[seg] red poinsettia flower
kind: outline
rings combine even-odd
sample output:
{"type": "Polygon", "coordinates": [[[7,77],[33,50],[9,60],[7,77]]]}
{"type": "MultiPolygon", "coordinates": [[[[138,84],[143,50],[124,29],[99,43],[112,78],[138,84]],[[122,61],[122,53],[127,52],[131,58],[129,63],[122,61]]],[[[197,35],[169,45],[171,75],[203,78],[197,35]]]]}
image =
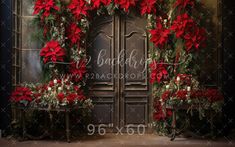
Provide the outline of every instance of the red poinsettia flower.
{"type": "Polygon", "coordinates": [[[92,9],[96,9],[100,8],[101,5],[108,6],[111,2],[113,0],[91,0],[91,2],[93,5],[92,4],[92,9]]]}
{"type": "Polygon", "coordinates": [[[150,13],[156,14],[156,5],[155,5],[157,0],[142,0],[142,2],[140,4],[141,8],[140,6],[141,14],[141,15],[148,14],[152,14],[150,13]]]}
{"type": "Polygon", "coordinates": [[[76,23],[71,23],[67,29],[67,35],[69,40],[71,41],[72,45],[77,44],[79,44],[81,35],[82,34],[82,30],[78,27],[76,23]]]}
{"type": "Polygon", "coordinates": [[[168,118],[172,116],[172,110],[167,108],[165,109],[164,110],[161,104],[161,102],[157,101],[156,103],[155,101],[154,107],[155,111],[153,115],[154,120],[160,121],[164,121],[168,118]]]}
{"type": "Polygon", "coordinates": [[[162,100],[165,101],[169,99],[171,95],[171,91],[165,91],[161,96],[162,100]]]}
{"type": "Polygon", "coordinates": [[[57,98],[61,103],[65,97],[64,93],[59,93],[57,94],[57,98]]]}
{"type": "Polygon", "coordinates": [[[150,77],[150,82],[153,83],[157,81],[159,83],[163,80],[167,78],[168,77],[168,73],[166,69],[166,64],[162,63],[164,62],[159,62],[159,63],[155,60],[154,59],[150,65],[151,74],[150,77]]]}
{"type": "Polygon", "coordinates": [[[84,0],[72,0],[72,2],[68,5],[68,9],[70,10],[77,20],[79,20],[84,16],[88,16],[88,12],[89,8],[87,5],[87,2],[84,0]]]}
{"type": "Polygon", "coordinates": [[[64,61],[65,51],[63,48],[62,49],[58,41],[52,40],[48,42],[47,43],[44,48],[43,47],[40,53],[40,56],[43,57],[43,61],[44,63],[51,62],[64,61]]]}
{"type": "Polygon", "coordinates": [[[181,100],[186,100],[187,98],[187,91],[185,90],[178,90],[177,92],[173,94],[173,97],[175,97],[181,100]]]}
{"type": "Polygon", "coordinates": [[[34,10],[33,15],[38,14],[41,12],[42,12],[42,17],[48,17],[52,12],[52,10],[59,11],[60,8],[57,6],[56,5],[54,1],[55,0],[36,0],[34,7],[34,10]]]}
{"type": "Polygon", "coordinates": [[[160,22],[157,22],[156,27],[155,29],[150,30],[151,36],[150,42],[151,40],[155,45],[156,47],[163,48],[163,47],[167,42],[169,38],[170,31],[169,29],[165,29],[160,22]]]}
{"type": "Polygon", "coordinates": [[[124,11],[128,12],[130,7],[137,5],[136,4],[136,0],[114,0],[114,3],[119,5],[123,10],[124,8],[124,11]]]}
{"type": "Polygon", "coordinates": [[[26,101],[31,102],[32,100],[32,92],[30,88],[26,87],[18,87],[15,89],[16,90],[12,92],[11,97],[11,101],[16,102],[16,103],[22,101],[26,101]]]}
{"type": "Polygon", "coordinates": [[[181,11],[181,10],[186,8],[187,7],[192,7],[193,8],[195,4],[195,0],[177,0],[174,5],[174,7],[178,7],[178,10],[181,11]]]}
{"type": "Polygon", "coordinates": [[[185,35],[184,34],[185,44],[186,49],[188,52],[193,48],[197,50],[201,47],[205,47],[206,33],[205,29],[203,28],[201,28],[195,27],[193,31],[189,32],[185,35]]]}
{"type": "Polygon", "coordinates": [[[77,99],[78,99],[78,95],[75,93],[71,93],[66,96],[66,97],[69,103],[71,104],[72,103],[77,99]]]}
{"type": "Polygon", "coordinates": [[[182,37],[185,33],[186,32],[194,28],[196,24],[193,19],[191,19],[189,15],[186,13],[183,14],[178,16],[177,17],[175,21],[174,19],[172,26],[171,25],[171,30],[172,30],[176,33],[176,37],[178,38],[182,37]]]}
{"type": "Polygon", "coordinates": [[[190,94],[190,98],[193,99],[199,99],[204,98],[204,95],[205,91],[201,90],[192,90],[190,94]]]}
{"type": "Polygon", "coordinates": [[[185,40],[185,45],[187,53],[188,52],[192,50],[193,48],[197,50],[200,48],[198,47],[205,47],[206,33],[205,29],[203,28],[199,28],[196,24],[194,20],[186,13],[183,14],[176,17],[178,18],[173,22],[173,23],[171,27],[171,31],[172,29],[176,34],[176,38],[181,38],[185,40]]]}
{"type": "Polygon", "coordinates": [[[214,103],[212,102],[222,101],[223,100],[223,96],[222,93],[219,92],[218,89],[213,88],[210,88],[206,89],[205,93],[204,93],[206,98],[207,98],[209,102],[214,103]]]}
{"type": "Polygon", "coordinates": [[[72,76],[72,79],[76,82],[80,81],[83,77],[86,72],[86,62],[84,60],[80,60],[79,62],[72,61],[69,68],[69,72],[72,76]]]}

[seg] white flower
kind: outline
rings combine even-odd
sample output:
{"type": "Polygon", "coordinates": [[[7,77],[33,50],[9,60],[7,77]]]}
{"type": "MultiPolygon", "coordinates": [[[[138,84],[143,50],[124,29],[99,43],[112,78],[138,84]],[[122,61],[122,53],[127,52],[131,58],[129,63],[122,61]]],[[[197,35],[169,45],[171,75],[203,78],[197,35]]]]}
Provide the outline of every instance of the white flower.
{"type": "Polygon", "coordinates": [[[164,24],[168,23],[167,22],[167,19],[164,19],[164,24]]]}
{"type": "Polygon", "coordinates": [[[166,89],[169,89],[170,85],[166,85],[166,89]]]}
{"type": "Polygon", "coordinates": [[[62,91],[62,87],[58,87],[58,90],[61,91],[62,91]]]}
{"type": "Polygon", "coordinates": [[[57,84],[57,79],[54,79],[54,84],[57,84]]]}
{"type": "Polygon", "coordinates": [[[176,81],[179,82],[180,81],[180,77],[178,75],[176,81]]]}
{"type": "Polygon", "coordinates": [[[191,87],[189,85],[187,88],[188,93],[189,92],[191,91],[191,87]]]}
{"type": "Polygon", "coordinates": [[[51,87],[48,87],[48,91],[51,91],[52,90],[51,87]]]}

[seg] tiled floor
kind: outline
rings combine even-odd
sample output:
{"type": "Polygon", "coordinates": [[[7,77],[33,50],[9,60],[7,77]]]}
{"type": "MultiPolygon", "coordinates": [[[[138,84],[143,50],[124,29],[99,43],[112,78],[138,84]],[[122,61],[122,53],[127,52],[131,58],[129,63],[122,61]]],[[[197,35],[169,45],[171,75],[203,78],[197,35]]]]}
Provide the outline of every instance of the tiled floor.
{"type": "Polygon", "coordinates": [[[118,147],[122,146],[135,147],[157,147],[161,146],[178,147],[212,147],[235,147],[235,140],[230,139],[226,137],[221,138],[213,141],[205,139],[205,140],[200,139],[186,138],[176,138],[176,140],[172,142],[167,137],[163,137],[150,134],[141,136],[139,135],[123,135],[107,134],[104,136],[96,136],[82,137],[78,140],[74,140],[70,143],[69,143],[62,141],[51,140],[29,141],[20,142],[16,140],[12,139],[8,139],[4,138],[0,139],[0,147],[68,147],[118,147]]]}

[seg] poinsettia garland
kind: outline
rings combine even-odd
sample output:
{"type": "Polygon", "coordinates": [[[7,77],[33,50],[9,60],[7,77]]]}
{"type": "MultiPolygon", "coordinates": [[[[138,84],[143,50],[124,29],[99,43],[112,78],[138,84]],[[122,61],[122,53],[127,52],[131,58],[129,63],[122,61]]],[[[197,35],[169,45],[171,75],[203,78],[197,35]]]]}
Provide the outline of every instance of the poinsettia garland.
{"type": "MultiPolygon", "coordinates": [[[[183,48],[187,53],[191,53],[205,46],[204,44],[206,33],[205,29],[199,26],[200,21],[196,21],[187,13],[200,2],[193,0],[181,1],[183,0],[171,0],[167,1],[159,0],[139,0],[141,1],[133,0],[93,0],[89,1],[83,0],[51,0],[47,2],[44,0],[36,0],[33,14],[36,15],[40,25],[43,29],[45,42],[50,42],[54,40],[59,41],[61,48],[66,48],[66,55],[63,56],[64,61],[70,62],[79,62],[82,56],[78,54],[84,52],[86,37],[86,33],[89,28],[89,22],[91,19],[91,13],[105,7],[109,14],[111,14],[116,10],[122,10],[127,13],[129,12],[131,8],[137,7],[141,15],[148,15],[150,25],[149,25],[151,37],[150,41],[152,41],[156,47],[156,49],[168,50],[171,46],[171,50],[175,50],[175,46],[171,44],[174,42],[176,45],[180,42],[184,43],[183,48]]],[[[51,53],[41,53],[44,63],[53,52],[51,53]]],[[[61,61],[62,57],[58,56],[51,61],[61,61]]],[[[156,59],[165,62],[171,62],[164,59],[156,59]]],[[[179,52],[177,52],[178,59],[180,56],[179,52]]],[[[163,55],[166,51],[161,51],[163,55]]]]}
{"type": "MultiPolygon", "coordinates": [[[[157,121],[165,121],[171,114],[170,110],[163,106],[167,104],[180,103],[183,101],[190,103],[204,101],[208,104],[221,101],[222,97],[220,93],[215,89],[204,89],[206,94],[201,95],[200,87],[196,79],[197,72],[193,65],[196,65],[197,59],[195,55],[205,48],[206,40],[206,29],[201,26],[201,18],[194,15],[196,10],[202,4],[197,0],[35,0],[34,13],[36,22],[43,33],[43,39],[45,44],[40,53],[43,63],[43,67],[48,71],[49,79],[57,77],[60,72],[70,75],[70,80],[79,85],[84,86],[84,76],[86,72],[86,56],[85,51],[86,47],[86,35],[89,28],[89,24],[95,11],[98,15],[105,13],[112,14],[117,11],[124,13],[128,13],[132,8],[136,8],[142,16],[146,16],[149,22],[147,27],[149,30],[150,40],[154,46],[151,57],[150,70],[150,81],[154,86],[155,106],[154,117],[157,121]],[[61,68],[60,62],[68,63],[65,68],[61,68]]],[[[79,96],[72,93],[73,94],[58,93],[57,97],[60,103],[66,96],[68,101],[79,96]]],[[[30,101],[32,101],[27,95],[25,98],[30,101]]],[[[30,92],[26,90],[28,96],[30,92]]],[[[20,94],[16,92],[15,96],[20,94]]]]}

